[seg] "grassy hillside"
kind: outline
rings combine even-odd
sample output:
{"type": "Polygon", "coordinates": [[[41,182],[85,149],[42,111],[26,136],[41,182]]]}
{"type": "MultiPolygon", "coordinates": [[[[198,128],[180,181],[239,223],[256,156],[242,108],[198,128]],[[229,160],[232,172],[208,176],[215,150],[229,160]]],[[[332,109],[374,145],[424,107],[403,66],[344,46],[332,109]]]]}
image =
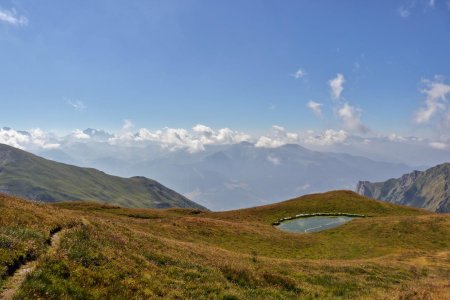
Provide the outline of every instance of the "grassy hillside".
{"type": "Polygon", "coordinates": [[[12,147],[0,144],[0,192],[35,200],[49,202],[82,200],[106,202],[110,204],[116,204],[127,207],[164,208],[172,207],[199,208],[204,208],[174,191],[167,188],[155,181],[143,177],[123,178],[109,175],[95,169],[77,167],[50,161],[12,147]]]}
{"type": "Polygon", "coordinates": [[[363,197],[351,191],[334,191],[325,193],[312,194],[293,199],[279,203],[245,209],[223,212],[213,213],[212,215],[221,218],[236,220],[244,220],[246,221],[253,220],[270,224],[274,221],[284,217],[302,213],[309,214],[307,213],[327,212],[331,213],[336,212],[342,212],[369,215],[368,216],[410,215],[427,214],[428,212],[416,208],[396,205],[363,197]]]}
{"type": "MultiPolygon", "coordinates": [[[[131,209],[87,203],[61,203],[53,205],[36,205],[9,197],[0,197],[0,266],[5,266],[29,244],[35,256],[40,254],[50,231],[55,226],[66,228],[59,249],[55,255],[41,254],[37,269],[29,276],[16,295],[17,299],[29,298],[60,299],[134,299],[153,298],[176,299],[371,299],[444,299],[449,297],[448,280],[450,273],[450,216],[433,214],[426,211],[375,201],[347,191],[337,191],[323,194],[317,194],[257,208],[218,213],[184,209],[153,210],[145,209],[131,209]],[[344,212],[364,214],[372,217],[354,220],[340,227],[317,233],[297,234],[282,232],[272,226],[272,222],[282,217],[314,212],[344,212]]],[[[2,279],[7,277],[3,270],[2,279]]]]}

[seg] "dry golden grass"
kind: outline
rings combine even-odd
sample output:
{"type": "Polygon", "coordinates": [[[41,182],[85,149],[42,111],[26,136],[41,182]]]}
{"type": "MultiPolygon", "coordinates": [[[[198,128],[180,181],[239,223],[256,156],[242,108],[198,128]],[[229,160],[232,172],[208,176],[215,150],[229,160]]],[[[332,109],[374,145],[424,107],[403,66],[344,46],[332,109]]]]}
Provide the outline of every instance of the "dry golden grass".
{"type": "MultiPolygon", "coordinates": [[[[3,197],[0,203],[2,229],[18,225],[41,233],[40,238],[23,238],[23,244],[30,240],[44,242],[53,226],[72,227],[62,236],[59,252],[47,255],[37,246],[36,255],[42,255],[37,268],[22,286],[17,295],[17,299],[32,298],[63,299],[150,299],[158,298],[173,299],[365,299],[445,299],[448,295],[448,279],[450,275],[450,216],[432,214],[422,210],[392,205],[368,199],[345,190],[308,196],[277,204],[245,210],[217,213],[178,209],[164,210],[125,209],[88,203],[74,203],[53,205],[38,205],[3,197]],[[295,234],[282,232],[272,226],[272,222],[282,217],[312,212],[341,212],[367,214],[373,217],[355,220],[340,227],[313,234],[295,234]]],[[[1,259],[0,266],[8,261],[1,259]]]]}
{"type": "Polygon", "coordinates": [[[76,217],[72,217],[69,211],[61,215],[60,210],[51,206],[27,201],[12,197],[0,195],[0,285],[4,278],[16,269],[18,265],[26,261],[31,260],[40,255],[45,251],[48,241],[51,232],[60,227],[68,227],[73,226],[76,222],[76,217]]]}

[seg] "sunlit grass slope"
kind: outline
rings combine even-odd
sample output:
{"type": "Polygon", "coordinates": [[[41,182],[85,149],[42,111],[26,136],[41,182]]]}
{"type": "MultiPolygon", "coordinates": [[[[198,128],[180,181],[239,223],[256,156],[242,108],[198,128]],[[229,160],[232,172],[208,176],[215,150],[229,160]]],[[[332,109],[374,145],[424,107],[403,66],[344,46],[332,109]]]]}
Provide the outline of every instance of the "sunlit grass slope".
{"type": "Polygon", "coordinates": [[[58,209],[48,205],[44,206],[27,201],[0,194],[0,286],[8,274],[14,271],[17,266],[26,261],[34,259],[45,252],[51,232],[63,227],[67,228],[76,226],[78,218],[74,216],[68,211],[63,213],[58,209]]]}
{"type": "Polygon", "coordinates": [[[19,291],[17,299],[35,298],[72,299],[151,299],[155,298],[174,299],[369,299],[377,298],[442,299],[449,298],[448,279],[450,275],[450,216],[432,214],[422,210],[393,205],[369,199],[348,191],[337,191],[323,194],[317,194],[257,208],[217,213],[178,209],[161,210],[131,209],[86,203],[63,203],[56,205],[35,205],[15,199],[4,197],[0,201],[2,237],[14,239],[14,244],[0,244],[0,250],[10,254],[0,256],[0,266],[5,266],[10,260],[9,256],[19,255],[21,244],[36,243],[36,255],[53,225],[69,228],[62,237],[60,248],[56,255],[44,254],[34,274],[29,276],[19,291]],[[354,220],[340,227],[313,234],[295,234],[282,232],[270,225],[278,219],[295,213],[342,212],[363,214],[371,217],[354,220]],[[18,226],[37,232],[36,236],[12,235],[6,228],[18,226]],[[25,216],[16,220],[6,214],[25,216]]]}

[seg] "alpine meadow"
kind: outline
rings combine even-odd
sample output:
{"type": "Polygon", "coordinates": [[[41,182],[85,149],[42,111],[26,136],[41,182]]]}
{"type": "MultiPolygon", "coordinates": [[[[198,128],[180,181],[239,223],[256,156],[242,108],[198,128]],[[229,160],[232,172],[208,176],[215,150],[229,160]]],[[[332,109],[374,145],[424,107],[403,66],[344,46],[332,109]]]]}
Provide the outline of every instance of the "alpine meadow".
{"type": "Polygon", "coordinates": [[[311,0],[272,0],[224,1],[202,0],[66,1],[0,0],[0,300],[54,299],[61,300],[201,299],[220,300],[313,299],[450,300],[450,0],[315,1],[311,0]]]}

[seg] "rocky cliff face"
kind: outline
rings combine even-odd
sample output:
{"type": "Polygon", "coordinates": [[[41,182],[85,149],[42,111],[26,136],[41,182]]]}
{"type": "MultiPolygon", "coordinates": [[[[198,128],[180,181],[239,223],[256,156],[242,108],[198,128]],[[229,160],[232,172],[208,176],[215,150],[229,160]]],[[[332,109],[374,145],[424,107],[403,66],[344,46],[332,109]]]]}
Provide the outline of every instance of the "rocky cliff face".
{"type": "Polygon", "coordinates": [[[374,198],[372,194],[372,190],[371,187],[372,183],[369,181],[359,181],[355,190],[357,194],[363,195],[367,197],[374,198]]]}
{"type": "Polygon", "coordinates": [[[423,172],[417,171],[404,175],[397,179],[390,179],[384,182],[378,182],[374,183],[367,181],[360,181],[357,186],[356,192],[362,195],[373,198],[393,203],[418,207],[437,212],[450,212],[450,163],[445,163],[429,169],[423,172]]]}

